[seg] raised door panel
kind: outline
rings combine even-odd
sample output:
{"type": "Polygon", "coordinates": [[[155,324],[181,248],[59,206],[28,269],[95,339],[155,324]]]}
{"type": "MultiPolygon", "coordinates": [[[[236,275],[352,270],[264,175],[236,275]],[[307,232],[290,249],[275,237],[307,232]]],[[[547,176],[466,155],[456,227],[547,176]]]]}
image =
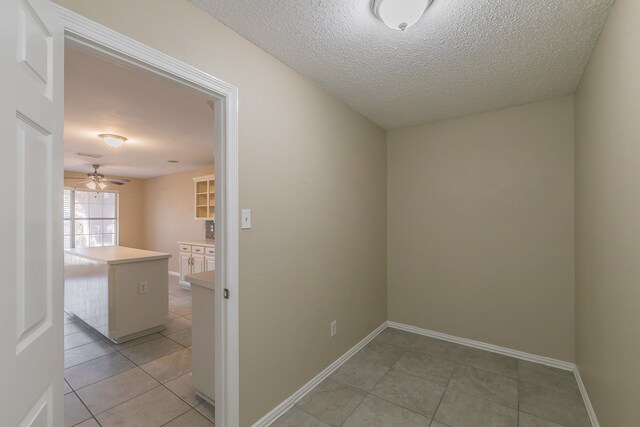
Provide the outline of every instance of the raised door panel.
{"type": "Polygon", "coordinates": [[[184,276],[191,273],[191,263],[190,265],[191,254],[185,253],[181,253],[180,256],[180,281],[183,282],[184,280],[184,276]]]}
{"type": "Polygon", "coordinates": [[[206,257],[205,260],[205,271],[214,271],[215,269],[215,258],[213,257],[206,257]]]}
{"type": "Polygon", "coordinates": [[[191,270],[193,274],[203,272],[204,270],[204,256],[200,256],[194,255],[192,257],[192,270],[191,270]]]}

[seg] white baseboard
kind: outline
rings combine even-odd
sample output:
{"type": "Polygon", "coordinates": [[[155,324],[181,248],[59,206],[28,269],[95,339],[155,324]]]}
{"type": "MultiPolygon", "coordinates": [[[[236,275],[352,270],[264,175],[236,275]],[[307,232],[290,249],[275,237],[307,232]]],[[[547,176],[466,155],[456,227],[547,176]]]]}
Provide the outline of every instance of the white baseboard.
{"type": "Polygon", "coordinates": [[[561,369],[570,371],[574,371],[576,367],[574,363],[567,362],[552,358],[532,354],[495,345],[454,336],[417,327],[396,322],[388,321],[389,328],[390,327],[451,342],[462,345],[508,356],[561,369]]]}
{"type": "Polygon", "coordinates": [[[580,391],[588,413],[590,419],[593,427],[601,427],[597,419],[594,409],[592,405],[585,386],[581,378],[578,368],[576,367],[574,374],[580,391]]]}
{"type": "Polygon", "coordinates": [[[524,352],[481,342],[437,332],[417,327],[396,322],[387,322],[389,327],[430,337],[500,354],[540,364],[573,372],[593,427],[600,427],[600,426],[577,367],[574,363],[563,361],[556,359],[524,352]]]}
{"type": "Polygon", "coordinates": [[[279,405],[251,426],[254,427],[266,427],[270,425],[288,410],[292,407],[316,386],[320,383],[335,371],[350,358],[380,333],[388,326],[386,321],[330,365],[279,405]]]}
{"type": "Polygon", "coordinates": [[[175,271],[169,271],[168,274],[172,276],[175,276],[180,277],[180,273],[175,271]]]}

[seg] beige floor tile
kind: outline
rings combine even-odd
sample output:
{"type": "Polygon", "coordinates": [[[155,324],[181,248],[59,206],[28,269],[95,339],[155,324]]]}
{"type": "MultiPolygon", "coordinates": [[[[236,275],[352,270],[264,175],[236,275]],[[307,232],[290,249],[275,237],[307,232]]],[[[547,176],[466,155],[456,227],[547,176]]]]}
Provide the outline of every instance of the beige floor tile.
{"type": "Polygon", "coordinates": [[[204,401],[195,394],[195,389],[192,385],[191,379],[192,373],[188,373],[183,375],[182,375],[175,379],[165,383],[165,386],[182,399],[186,401],[190,405],[194,407],[198,405],[204,401]]]}
{"type": "Polygon", "coordinates": [[[213,427],[214,423],[205,417],[194,409],[193,409],[175,419],[164,426],[165,427],[213,427]]]}
{"type": "Polygon", "coordinates": [[[165,324],[165,329],[161,333],[165,336],[192,327],[191,320],[181,317],[168,320],[165,324]]]}
{"type": "Polygon", "coordinates": [[[192,365],[191,350],[185,348],[183,349],[172,353],[144,364],[140,365],[140,367],[161,383],[165,383],[191,371],[192,365]]]}
{"type": "Polygon", "coordinates": [[[80,323],[78,322],[72,321],[70,322],[65,324],[64,327],[64,336],[84,331],[88,329],[80,323]]]}
{"type": "Polygon", "coordinates": [[[76,320],[74,317],[66,313],[64,313],[63,318],[63,322],[65,325],[69,323],[75,322],[76,320]]]}
{"type": "Polygon", "coordinates": [[[205,401],[195,407],[196,410],[203,415],[208,419],[213,422],[215,423],[215,410],[214,406],[209,403],[205,401]]]}
{"type": "Polygon", "coordinates": [[[531,362],[519,360],[519,380],[525,382],[555,389],[562,392],[579,395],[580,393],[574,373],[571,371],[563,370],[531,362]]]}
{"type": "Polygon", "coordinates": [[[393,366],[394,369],[413,375],[417,376],[443,386],[447,385],[450,379],[454,369],[454,362],[442,359],[432,358],[423,354],[411,351],[406,351],[401,357],[393,366]]]}
{"type": "Polygon", "coordinates": [[[516,379],[518,378],[518,360],[511,357],[474,348],[469,347],[465,347],[462,352],[458,360],[459,363],[479,369],[510,377],[516,379]]]}
{"type": "Polygon", "coordinates": [[[76,425],[75,427],[100,427],[99,423],[93,418],[91,418],[81,423],[76,425]]]}
{"type": "Polygon", "coordinates": [[[435,419],[450,426],[463,427],[476,427],[480,426],[503,427],[517,427],[518,423],[518,411],[462,392],[455,388],[448,388],[445,393],[435,415],[435,419]]]}
{"type": "Polygon", "coordinates": [[[135,364],[117,352],[112,353],[101,357],[67,369],[65,371],[65,378],[73,388],[78,389],[89,385],[104,379],[135,367],[135,364]]]}
{"type": "Polygon", "coordinates": [[[366,360],[385,366],[390,367],[395,364],[406,350],[396,346],[384,344],[376,341],[373,341],[368,344],[357,353],[354,357],[360,360],[366,360]]]}
{"type": "Polygon", "coordinates": [[[362,392],[344,385],[328,377],[295,405],[299,408],[321,420],[333,426],[340,426],[362,401],[367,395],[362,392]]]}
{"type": "Polygon", "coordinates": [[[483,398],[514,409],[518,409],[518,382],[511,378],[485,371],[462,365],[457,365],[448,387],[454,387],[468,394],[483,398]]]}
{"type": "Polygon", "coordinates": [[[519,427],[563,427],[562,425],[549,421],[545,420],[523,412],[519,412],[519,427]]]}
{"type": "Polygon", "coordinates": [[[519,409],[523,412],[560,424],[567,427],[590,427],[591,423],[583,401],[581,397],[574,394],[564,393],[557,390],[523,382],[520,382],[519,399],[519,409]]]}
{"type": "Polygon", "coordinates": [[[433,419],[429,427],[451,427],[449,426],[448,426],[433,419]]]}
{"type": "Polygon", "coordinates": [[[64,380],[64,394],[66,394],[72,392],[73,390],[66,380],[64,380]]]}
{"type": "Polygon", "coordinates": [[[165,336],[170,339],[177,342],[183,346],[187,347],[191,346],[192,338],[192,328],[188,328],[181,331],[171,334],[165,336]]]}
{"type": "Polygon", "coordinates": [[[64,336],[64,349],[67,350],[84,345],[89,343],[98,341],[102,339],[102,338],[87,330],[74,333],[64,336]]]}
{"type": "Polygon", "coordinates": [[[434,338],[425,336],[417,336],[414,342],[410,346],[410,350],[423,354],[432,358],[437,358],[452,361],[456,361],[460,356],[464,348],[463,346],[434,338]]]}
{"type": "Polygon", "coordinates": [[[309,414],[301,410],[294,407],[292,408],[279,418],[275,422],[271,424],[271,427],[330,427],[330,426],[309,414]]]}
{"type": "Polygon", "coordinates": [[[433,416],[444,392],[445,387],[405,373],[391,369],[378,383],[374,388],[371,393],[383,399],[430,418],[433,416]]]}
{"type": "Polygon", "coordinates": [[[102,413],[96,417],[99,423],[104,427],[146,427],[161,426],[176,418],[190,409],[190,406],[185,403],[164,387],[160,386],[102,413]]]}
{"type": "Polygon", "coordinates": [[[157,339],[130,347],[122,350],[122,354],[137,364],[140,365],[156,359],[176,351],[183,349],[183,347],[171,340],[165,337],[162,337],[157,339]]]}
{"type": "Polygon", "coordinates": [[[144,335],[144,336],[118,344],[111,342],[108,343],[115,348],[120,351],[140,344],[158,339],[164,336],[158,333],[154,333],[152,334],[144,335]]]}
{"type": "Polygon", "coordinates": [[[91,343],[71,349],[64,352],[64,363],[65,369],[100,357],[116,351],[114,348],[101,341],[91,343]]]}
{"type": "Polygon", "coordinates": [[[171,313],[172,312],[181,316],[191,315],[192,313],[192,307],[191,303],[185,303],[187,304],[177,306],[171,309],[171,313]]]}
{"type": "Polygon", "coordinates": [[[77,390],[78,395],[89,409],[92,414],[96,415],[104,411],[112,408],[158,386],[160,384],[141,369],[137,367],[108,378],[84,388],[77,390]]]}
{"type": "Polygon", "coordinates": [[[342,426],[347,427],[387,427],[391,426],[414,427],[428,427],[432,420],[394,404],[370,395],[358,407],[342,426]]]}
{"type": "Polygon", "coordinates": [[[370,392],[378,381],[384,376],[389,369],[387,366],[382,365],[366,360],[360,360],[354,356],[334,372],[330,377],[331,378],[341,383],[361,390],[366,392],[370,392]]]}
{"type": "Polygon", "coordinates": [[[388,327],[379,334],[373,341],[388,345],[392,345],[406,349],[409,349],[418,336],[415,334],[388,327]]]}
{"type": "Polygon", "coordinates": [[[75,393],[69,393],[64,396],[64,408],[65,426],[74,426],[79,423],[88,419],[91,418],[91,415],[75,393]]]}

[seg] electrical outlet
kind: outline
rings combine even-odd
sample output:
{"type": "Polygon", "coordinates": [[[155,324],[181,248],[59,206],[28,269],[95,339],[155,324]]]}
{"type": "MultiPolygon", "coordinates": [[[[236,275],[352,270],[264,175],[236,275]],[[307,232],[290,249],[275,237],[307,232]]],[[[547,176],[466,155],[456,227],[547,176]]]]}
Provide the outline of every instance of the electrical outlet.
{"type": "Polygon", "coordinates": [[[335,320],[331,322],[331,337],[335,337],[335,336],[337,332],[337,321],[335,320]]]}
{"type": "Polygon", "coordinates": [[[148,283],[146,282],[139,282],[139,294],[147,293],[148,291],[148,283]]]}

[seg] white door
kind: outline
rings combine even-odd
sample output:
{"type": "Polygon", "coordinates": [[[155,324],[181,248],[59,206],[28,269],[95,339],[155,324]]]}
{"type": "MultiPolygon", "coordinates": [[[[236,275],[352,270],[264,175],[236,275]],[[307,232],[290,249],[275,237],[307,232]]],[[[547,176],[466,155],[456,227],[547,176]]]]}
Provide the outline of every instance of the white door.
{"type": "Polygon", "coordinates": [[[191,254],[181,253],[180,254],[180,282],[184,282],[184,276],[188,274],[190,274],[191,270],[190,269],[191,264],[190,263],[191,254]]]}
{"type": "Polygon", "coordinates": [[[204,270],[204,256],[198,255],[193,255],[192,262],[192,272],[193,274],[203,272],[204,270]]]}
{"type": "Polygon", "coordinates": [[[2,294],[0,304],[0,426],[63,426],[63,302],[62,247],[63,141],[63,27],[50,0],[0,0],[0,172],[2,179],[0,218],[0,271],[2,275],[2,294]]]}

